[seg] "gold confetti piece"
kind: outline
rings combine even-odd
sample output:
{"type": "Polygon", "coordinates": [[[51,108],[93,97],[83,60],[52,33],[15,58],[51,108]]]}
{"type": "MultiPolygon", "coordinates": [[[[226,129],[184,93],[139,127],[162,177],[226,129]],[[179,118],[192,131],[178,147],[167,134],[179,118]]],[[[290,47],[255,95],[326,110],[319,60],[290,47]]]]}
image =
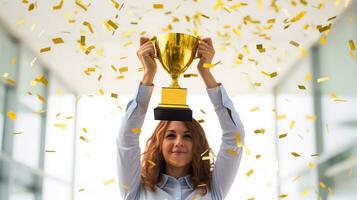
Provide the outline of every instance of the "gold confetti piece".
{"type": "Polygon", "coordinates": [[[80,39],[80,44],[83,46],[87,45],[86,44],[85,40],[85,36],[81,36],[80,39]]]}
{"type": "Polygon", "coordinates": [[[12,56],[11,64],[14,65],[16,64],[16,59],[13,57],[12,56]]]}
{"type": "Polygon", "coordinates": [[[261,53],[265,52],[265,47],[264,49],[262,44],[257,44],[256,46],[257,50],[261,53]]]}
{"type": "Polygon", "coordinates": [[[274,18],[270,19],[269,20],[268,18],[267,23],[271,23],[269,24],[274,23],[275,23],[276,19],[274,18]]]}
{"type": "Polygon", "coordinates": [[[59,4],[52,7],[54,11],[55,10],[60,10],[62,8],[64,1],[62,0],[60,0],[59,4]]]}
{"type": "Polygon", "coordinates": [[[37,59],[37,57],[33,57],[35,58],[31,61],[30,65],[32,68],[37,59]]]}
{"type": "Polygon", "coordinates": [[[113,179],[110,179],[106,180],[102,183],[107,186],[108,185],[112,184],[116,181],[113,179]]]}
{"type": "Polygon", "coordinates": [[[201,184],[197,185],[197,187],[206,187],[208,185],[206,184],[201,184]]]}
{"type": "Polygon", "coordinates": [[[258,82],[254,82],[254,86],[257,87],[263,86],[262,85],[262,83],[258,82]]]}
{"type": "Polygon", "coordinates": [[[306,189],[303,190],[302,195],[305,197],[309,195],[310,194],[310,190],[306,188],[306,189]]]}
{"type": "Polygon", "coordinates": [[[121,188],[122,186],[125,190],[129,191],[130,189],[130,187],[126,184],[121,184],[121,188]]]}
{"type": "Polygon", "coordinates": [[[322,77],[317,79],[317,83],[319,83],[324,82],[330,80],[330,77],[326,76],[324,77],[322,77]]]}
{"type": "Polygon", "coordinates": [[[329,30],[331,28],[331,24],[329,24],[325,26],[318,25],[317,28],[318,29],[320,33],[324,33],[322,32],[329,30]]]}
{"type": "Polygon", "coordinates": [[[82,188],[78,190],[78,192],[82,192],[86,189],[82,188]]]}
{"type": "Polygon", "coordinates": [[[87,10],[90,5],[91,4],[86,5],[80,0],[76,0],[75,4],[84,10],[87,11],[87,10]]]}
{"type": "Polygon", "coordinates": [[[316,121],[317,117],[316,115],[307,115],[306,118],[311,121],[316,121]]]}
{"type": "Polygon", "coordinates": [[[117,79],[123,79],[125,77],[122,75],[120,75],[115,78],[117,79]]]}
{"type": "Polygon", "coordinates": [[[114,93],[111,93],[111,97],[114,98],[118,98],[118,94],[114,93]]]}
{"type": "Polygon", "coordinates": [[[309,156],[314,157],[319,156],[319,154],[312,154],[309,156]]]}
{"type": "Polygon", "coordinates": [[[308,166],[310,169],[314,169],[315,165],[313,162],[309,162],[308,166]]]}
{"type": "Polygon", "coordinates": [[[82,128],[83,132],[87,133],[88,132],[86,128],[84,127],[82,128]]]}
{"type": "Polygon", "coordinates": [[[306,75],[305,79],[306,81],[310,81],[312,78],[311,73],[309,71],[306,75]]]}
{"type": "Polygon", "coordinates": [[[279,137],[279,139],[285,138],[288,134],[286,133],[282,134],[280,134],[279,137]]]}
{"type": "Polygon", "coordinates": [[[246,200],[255,200],[255,198],[253,197],[249,198],[246,200]]]}
{"type": "Polygon", "coordinates": [[[295,121],[293,119],[290,123],[289,128],[292,129],[293,129],[295,125],[295,121]]]}
{"type": "Polygon", "coordinates": [[[208,114],[202,109],[199,110],[204,114],[208,114]]]}
{"type": "Polygon", "coordinates": [[[25,23],[25,19],[23,18],[21,18],[17,20],[16,23],[18,25],[23,25],[25,23]]]}
{"type": "Polygon", "coordinates": [[[53,38],[52,40],[54,44],[59,44],[64,43],[63,39],[59,37],[60,38],[53,38]]]}
{"type": "Polygon", "coordinates": [[[301,155],[295,152],[291,152],[291,154],[295,157],[300,157],[301,155]]]}
{"type": "Polygon", "coordinates": [[[194,77],[198,77],[198,74],[190,73],[188,74],[184,74],[184,78],[194,77]]]}
{"type": "Polygon", "coordinates": [[[57,151],[53,150],[45,150],[46,153],[55,153],[57,151]]]}
{"type": "Polygon", "coordinates": [[[259,107],[255,107],[251,109],[250,108],[250,112],[254,112],[260,110],[260,108],[259,107]]]}
{"type": "Polygon", "coordinates": [[[279,74],[276,72],[274,72],[270,74],[264,71],[261,71],[261,73],[271,78],[273,78],[277,76],[279,74]]]}
{"type": "Polygon", "coordinates": [[[261,158],[261,156],[262,155],[258,154],[255,156],[257,160],[261,158]]]}
{"type": "Polygon", "coordinates": [[[290,41],[289,44],[294,45],[292,46],[299,47],[300,45],[300,44],[294,41],[290,41]]]}
{"type": "Polygon", "coordinates": [[[290,20],[292,22],[296,22],[303,18],[305,15],[306,11],[302,11],[299,13],[290,20]]]}
{"type": "Polygon", "coordinates": [[[319,184],[321,188],[326,188],[326,186],[324,182],[323,183],[321,180],[319,184]]]}
{"type": "Polygon", "coordinates": [[[323,34],[320,39],[320,45],[325,45],[326,43],[326,34],[323,34]]]}
{"type": "Polygon", "coordinates": [[[104,95],[105,93],[103,89],[99,89],[98,91],[100,95],[104,95]]]}
{"type": "Polygon", "coordinates": [[[204,119],[200,119],[196,121],[199,123],[203,123],[204,121],[204,119]]]}
{"type": "Polygon", "coordinates": [[[110,19],[106,21],[106,25],[107,24],[115,30],[118,28],[118,25],[111,20],[110,19]]]}
{"type": "Polygon", "coordinates": [[[89,55],[88,54],[96,47],[93,45],[89,46],[85,51],[85,54],[89,55]]]}
{"type": "Polygon", "coordinates": [[[227,149],[227,152],[232,155],[235,156],[237,155],[237,152],[232,149],[227,149]]]}
{"type": "Polygon", "coordinates": [[[284,119],[288,116],[285,114],[279,114],[278,116],[277,114],[277,119],[280,120],[284,119]]]}
{"type": "Polygon", "coordinates": [[[132,128],[131,131],[136,134],[137,134],[141,133],[141,129],[136,127],[137,128],[132,128]]]}
{"type": "Polygon", "coordinates": [[[285,198],[289,196],[286,194],[281,194],[280,193],[279,198],[285,198]]]}
{"type": "Polygon", "coordinates": [[[349,40],[349,45],[350,51],[355,51],[356,49],[355,45],[353,40],[349,40]]]}
{"type": "Polygon", "coordinates": [[[334,19],[336,19],[337,16],[333,16],[333,17],[328,18],[328,21],[330,21],[334,19]]]}
{"type": "Polygon", "coordinates": [[[33,3],[31,3],[28,8],[28,11],[31,11],[35,8],[37,8],[37,2],[33,3]]]}
{"type": "Polygon", "coordinates": [[[8,77],[10,77],[9,73],[4,73],[3,76],[4,80],[5,78],[6,84],[14,86],[16,83],[16,81],[10,78],[8,77]]]}
{"type": "Polygon", "coordinates": [[[57,128],[61,128],[65,130],[67,129],[67,125],[64,123],[54,123],[54,125],[53,126],[57,128]]]}
{"type": "Polygon", "coordinates": [[[13,134],[14,135],[18,135],[23,133],[19,131],[13,131],[12,135],[13,134]]]}
{"type": "Polygon", "coordinates": [[[47,103],[46,102],[45,96],[44,98],[42,95],[37,94],[38,99],[43,103],[47,103]]]}
{"type": "Polygon", "coordinates": [[[334,196],[334,193],[332,188],[330,187],[327,188],[330,195],[333,196],[334,196]]]}
{"type": "Polygon", "coordinates": [[[130,46],[128,45],[132,45],[132,41],[129,41],[125,43],[124,46],[125,47],[130,46]]]}
{"type": "Polygon", "coordinates": [[[163,9],[164,5],[162,4],[153,4],[153,8],[158,9],[163,9]]]}
{"type": "Polygon", "coordinates": [[[254,171],[255,170],[251,169],[246,173],[247,178],[248,177],[254,173],[254,171]]]}
{"type": "Polygon", "coordinates": [[[120,67],[118,70],[120,73],[127,72],[128,71],[128,67],[120,67]]]}
{"type": "Polygon", "coordinates": [[[16,121],[16,114],[12,111],[8,111],[7,114],[8,118],[14,121],[15,119],[16,121]]]}
{"type": "Polygon", "coordinates": [[[85,20],[82,24],[88,28],[91,33],[94,33],[93,29],[90,23],[86,21],[85,20]]]}
{"type": "Polygon", "coordinates": [[[253,133],[258,134],[264,134],[265,133],[265,129],[258,129],[253,131],[255,132],[253,133]]]}
{"type": "Polygon", "coordinates": [[[243,149],[247,156],[248,156],[252,153],[251,152],[249,148],[247,145],[243,145],[243,149]]]}
{"type": "Polygon", "coordinates": [[[119,2],[118,4],[117,0],[116,2],[115,0],[111,0],[111,1],[114,5],[115,8],[120,10],[121,7],[119,2]]]}
{"type": "Polygon", "coordinates": [[[81,140],[88,143],[89,142],[87,138],[81,135],[80,137],[80,141],[81,140]]]}
{"type": "Polygon", "coordinates": [[[307,88],[303,85],[298,85],[298,88],[301,90],[305,90],[307,88]]]}
{"type": "Polygon", "coordinates": [[[152,167],[156,166],[155,162],[154,162],[151,160],[147,160],[147,161],[152,167]]]}
{"type": "Polygon", "coordinates": [[[51,47],[47,47],[40,49],[40,53],[46,52],[51,50],[51,47]]]}
{"type": "Polygon", "coordinates": [[[239,147],[243,147],[243,145],[241,141],[240,132],[236,132],[235,134],[235,138],[237,146],[239,147]]]}
{"type": "Polygon", "coordinates": [[[214,64],[206,63],[204,63],[203,66],[205,68],[210,68],[214,67],[214,64]]]}

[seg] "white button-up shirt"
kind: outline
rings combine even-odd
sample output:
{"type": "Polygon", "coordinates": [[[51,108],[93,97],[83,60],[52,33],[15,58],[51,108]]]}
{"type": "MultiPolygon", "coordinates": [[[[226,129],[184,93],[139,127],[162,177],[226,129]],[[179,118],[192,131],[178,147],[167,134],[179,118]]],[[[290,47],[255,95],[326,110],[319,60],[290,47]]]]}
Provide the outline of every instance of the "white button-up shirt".
{"type": "Polygon", "coordinates": [[[200,195],[191,184],[189,175],[175,179],[177,178],[161,173],[160,182],[155,186],[157,191],[153,192],[143,187],[141,183],[141,168],[140,159],[141,151],[139,145],[139,134],[133,134],[132,129],[142,127],[154,86],[147,86],[140,84],[134,98],[128,102],[117,139],[118,159],[118,178],[121,195],[124,200],[175,200],[221,200],[225,198],[236,176],[242,156],[242,146],[237,144],[235,133],[240,134],[240,141],[244,144],[244,129],[241,121],[231,101],[222,84],[220,83],[216,88],[206,88],[209,97],[213,105],[223,132],[221,138],[222,142],[217,156],[212,174],[212,180],[211,187],[205,196],[200,195]],[[236,155],[232,155],[231,150],[236,151],[236,155]]]}

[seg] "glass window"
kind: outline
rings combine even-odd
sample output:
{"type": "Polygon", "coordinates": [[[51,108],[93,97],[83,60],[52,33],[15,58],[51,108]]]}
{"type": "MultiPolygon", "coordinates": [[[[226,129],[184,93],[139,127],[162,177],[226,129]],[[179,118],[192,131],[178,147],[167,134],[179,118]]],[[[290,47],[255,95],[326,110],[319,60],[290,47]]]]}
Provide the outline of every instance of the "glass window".
{"type": "Polygon", "coordinates": [[[34,81],[38,75],[43,73],[41,66],[30,67],[30,63],[32,59],[31,54],[22,47],[19,62],[19,69],[17,85],[17,91],[16,89],[18,103],[16,112],[17,116],[15,123],[14,131],[21,132],[13,137],[13,158],[28,165],[36,168],[39,167],[40,159],[41,137],[41,126],[43,119],[41,110],[45,107],[46,100],[45,87],[47,87],[42,84],[34,81]]]}
{"type": "Polygon", "coordinates": [[[0,83],[0,153],[2,150],[2,144],[3,136],[4,122],[6,115],[4,108],[5,104],[5,87],[4,85],[0,83]]]}
{"type": "MultiPolygon", "coordinates": [[[[321,94],[321,113],[323,141],[324,151],[327,153],[335,151],[349,143],[357,139],[356,130],[357,132],[357,78],[356,80],[357,72],[356,58],[350,57],[348,40],[353,40],[356,45],[357,39],[357,30],[356,17],[357,4],[355,3],[350,5],[349,12],[344,13],[332,28],[327,38],[327,43],[319,49],[319,60],[318,77],[330,76],[331,80],[317,84],[321,94]]],[[[354,57],[357,57],[356,52],[354,57]]]]}
{"type": "Polygon", "coordinates": [[[311,76],[311,59],[308,57],[299,61],[285,77],[276,89],[277,134],[276,138],[278,149],[279,165],[280,189],[282,193],[289,193],[289,198],[298,199],[308,184],[310,188],[316,188],[317,173],[308,167],[315,164],[314,159],[311,155],[316,153],[315,136],[315,123],[316,117],[314,113],[312,80],[305,78],[311,76]],[[297,177],[304,177],[303,179],[308,181],[292,181],[297,177]]]}
{"type": "Polygon", "coordinates": [[[75,129],[75,114],[76,99],[74,94],[70,92],[54,77],[50,76],[49,84],[48,105],[47,113],[46,138],[45,146],[46,150],[54,150],[55,154],[49,152],[45,154],[45,167],[44,165],[45,172],[69,182],[72,180],[73,163],[74,153],[75,129]]]}

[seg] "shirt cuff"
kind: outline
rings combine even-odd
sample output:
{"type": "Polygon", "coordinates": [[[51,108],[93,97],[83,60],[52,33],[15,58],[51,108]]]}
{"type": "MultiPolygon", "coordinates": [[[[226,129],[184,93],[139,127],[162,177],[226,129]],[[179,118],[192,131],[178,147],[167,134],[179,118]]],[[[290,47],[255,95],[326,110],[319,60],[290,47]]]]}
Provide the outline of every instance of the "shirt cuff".
{"type": "Polygon", "coordinates": [[[223,98],[225,97],[229,96],[228,95],[222,83],[218,83],[218,86],[217,86],[213,88],[206,88],[208,95],[210,99],[214,106],[218,104],[220,105],[224,104],[225,99],[223,98]]]}
{"type": "Polygon", "coordinates": [[[150,85],[152,86],[144,85],[140,82],[140,83],[135,95],[135,101],[139,103],[148,103],[150,101],[154,87],[154,84],[150,85]]]}

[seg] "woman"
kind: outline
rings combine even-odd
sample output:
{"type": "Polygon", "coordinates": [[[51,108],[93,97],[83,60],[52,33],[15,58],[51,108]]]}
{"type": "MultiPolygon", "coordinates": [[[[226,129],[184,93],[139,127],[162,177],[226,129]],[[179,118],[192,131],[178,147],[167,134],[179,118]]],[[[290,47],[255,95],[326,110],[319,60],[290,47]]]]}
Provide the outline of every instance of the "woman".
{"type": "Polygon", "coordinates": [[[201,39],[198,47],[197,54],[200,59],[197,68],[206,85],[208,95],[213,105],[223,131],[221,138],[222,142],[212,171],[210,159],[206,159],[210,150],[204,131],[196,119],[191,122],[173,121],[160,121],[151,137],[146,144],[146,149],[140,162],[139,133],[143,123],[154,86],[153,82],[157,69],[157,65],[154,58],[155,53],[154,44],[147,38],[141,37],[140,42],[140,47],[137,54],[144,68],[144,75],[134,98],[128,103],[117,140],[118,154],[118,177],[121,195],[126,200],[165,200],[182,200],[205,199],[220,200],[225,198],[236,176],[242,155],[242,146],[244,139],[244,130],[238,115],[222,84],[216,82],[209,68],[204,68],[203,64],[212,62],[215,52],[210,38],[201,39]]]}

